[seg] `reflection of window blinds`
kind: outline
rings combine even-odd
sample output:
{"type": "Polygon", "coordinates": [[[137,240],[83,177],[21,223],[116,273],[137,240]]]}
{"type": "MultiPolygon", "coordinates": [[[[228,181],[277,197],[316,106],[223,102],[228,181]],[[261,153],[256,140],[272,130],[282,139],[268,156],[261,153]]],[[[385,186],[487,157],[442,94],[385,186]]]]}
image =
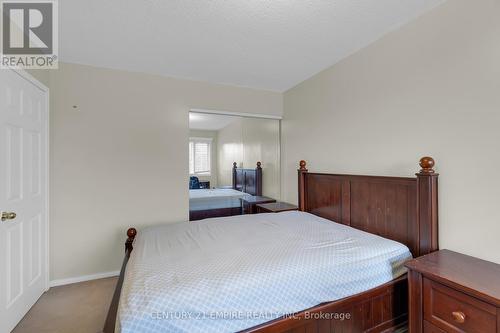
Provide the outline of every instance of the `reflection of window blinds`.
{"type": "Polygon", "coordinates": [[[209,174],[211,170],[210,169],[210,156],[211,150],[210,141],[205,140],[201,139],[191,139],[189,143],[189,170],[190,174],[209,174]]]}
{"type": "Polygon", "coordinates": [[[195,173],[208,173],[210,172],[209,161],[210,157],[209,156],[209,143],[205,142],[195,142],[194,145],[195,156],[194,165],[194,169],[195,173]]]}
{"type": "Polygon", "coordinates": [[[194,154],[193,150],[194,142],[189,142],[189,172],[190,174],[194,174],[194,154]]]}

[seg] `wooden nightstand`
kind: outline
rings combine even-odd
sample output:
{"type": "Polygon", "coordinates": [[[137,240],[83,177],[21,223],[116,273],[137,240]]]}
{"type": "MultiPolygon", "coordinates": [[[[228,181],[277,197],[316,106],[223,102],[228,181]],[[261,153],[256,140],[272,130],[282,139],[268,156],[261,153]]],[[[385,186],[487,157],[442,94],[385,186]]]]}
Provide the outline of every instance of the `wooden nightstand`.
{"type": "Polygon", "coordinates": [[[242,214],[257,214],[256,205],[266,203],[271,203],[276,202],[276,200],[268,197],[260,196],[250,196],[246,197],[240,198],[242,210],[242,214]]]}
{"type": "Polygon", "coordinates": [[[407,262],[409,286],[409,333],[426,332],[474,332],[483,333],[500,332],[500,265],[447,250],[441,250],[415,259],[407,262]]]}
{"type": "Polygon", "coordinates": [[[290,204],[283,202],[275,202],[273,203],[257,204],[256,207],[257,213],[275,213],[287,211],[291,211],[298,210],[298,206],[290,204]]]}

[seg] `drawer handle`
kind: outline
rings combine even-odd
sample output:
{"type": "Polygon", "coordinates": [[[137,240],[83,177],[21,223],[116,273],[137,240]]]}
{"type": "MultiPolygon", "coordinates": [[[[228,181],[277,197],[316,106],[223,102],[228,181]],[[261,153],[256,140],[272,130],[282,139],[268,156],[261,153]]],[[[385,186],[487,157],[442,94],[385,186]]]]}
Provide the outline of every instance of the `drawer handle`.
{"type": "Polygon", "coordinates": [[[460,311],[456,311],[452,312],[453,319],[458,323],[464,323],[466,317],[464,313],[460,311]]]}

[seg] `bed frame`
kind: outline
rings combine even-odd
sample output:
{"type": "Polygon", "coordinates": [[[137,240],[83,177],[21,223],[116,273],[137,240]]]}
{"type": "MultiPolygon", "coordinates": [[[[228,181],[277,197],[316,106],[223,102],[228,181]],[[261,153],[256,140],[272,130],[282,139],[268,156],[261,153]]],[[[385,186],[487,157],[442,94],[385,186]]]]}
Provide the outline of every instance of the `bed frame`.
{"type": "MultiPolygon", "coordinates": [[[[421,170],[412,178],[328,174],[308,172],[305,161],[300,161],[300,167],[298,171],[299,209],[337,222],[400,242],[408,246],[414,257],[422,255],[438,250],[438,174],[434,172],[434,160],[428,156],[420,160],[421,170]]],[[[405,275],[378,287],[340,300],[321,304],[298,313],[291,317],[283,317],[248,329],[243,332],[275,333],[280,332],[381,332],[392,331],[407,324],[408,312],[408,297],[407,276],[405,275]]],[[[125,256],[120,276],[105,324],[104,333],[114,332],[118,303],[126,265],[131,252],[134,238],[137,232],[133,227],[127,231],[128,238],[125,244],[125,256]]]]}
{"type": "MultiPolygon", "coordinates": [[[[232,189],[233,189],[257,196],[262,196],[262,171],[261,162],[257,162],[256,169],[251,169],[237,168],[237,163],[234,161],[232,169],[232,189]]],[[[207,218],[240,215],[242,211],[241,207],[230,207],[228,208],[223,208],[203,210],[189,211],[189,218],[190,221],[198,220],[207,218]]]]}

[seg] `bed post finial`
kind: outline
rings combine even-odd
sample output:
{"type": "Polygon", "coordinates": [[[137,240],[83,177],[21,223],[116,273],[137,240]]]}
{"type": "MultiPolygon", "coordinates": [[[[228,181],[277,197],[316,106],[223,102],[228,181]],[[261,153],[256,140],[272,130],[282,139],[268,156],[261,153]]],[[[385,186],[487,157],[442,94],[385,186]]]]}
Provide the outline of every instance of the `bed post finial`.
{"type": "Polygon", "coordinates": [[[438,178],[439,174],[434,171],[435,162],[432,157],[425,156],[420,159],[420,165],[422,169],[416,174],[417,178],[417,198],[419,242],[419,250],[416,256],[424,255],[438,250],[438,192],[438,178]]]}
{"type": "Polygon", "coordinates": [[[261,163],[259,160],[256,164],[255,175],[255,195],[257,196],[261,196],[263,195],[262,180],[262,170],[261,163]]]}
{"type": "Polygon", "coordinates": [[[434,158],[426,156],[420,159],[420,163],[419,163],[422,169],[420,171],[421,174],[434,174],[435,172],[433,168],[435,164],[434,158]]]}
{"type": "Polygon", "coordinates": [[[306,175],[308,171],[306,167],[307,164],[305,160],[301,160],[299,163],[298,176],[298,202],[299,210],[302,211],[306,211],[306,192],[305,188],[306,184],[306,175]]]}
{"type": "Polygon", "coordinates": [[[236,169],[237,167],[237,162],[233,162],[233,168],[236,169]]]}
{"type": "Polygon", "coordinates": [[[133,248],[132,245],[133,242],[137,233],[137,230],[134,228],[130,228],[127,230],[127,234],[128,238],[126,241],[125,246],[125,250],[128,251],[132,251],[133,248]]]}
{"type": "Polygon", "coordinates": [[[127,236],[133,240],[135,237],[137,233],[137,230],[134,228],[129,228],[127,231],[127,236]]]}
{"type": "Polygon", "coordinates": [[[301,160],[299,163],[299,170],[303,171],[307,171],[306,166],[307,164],[305,160],[301,160]]]}

